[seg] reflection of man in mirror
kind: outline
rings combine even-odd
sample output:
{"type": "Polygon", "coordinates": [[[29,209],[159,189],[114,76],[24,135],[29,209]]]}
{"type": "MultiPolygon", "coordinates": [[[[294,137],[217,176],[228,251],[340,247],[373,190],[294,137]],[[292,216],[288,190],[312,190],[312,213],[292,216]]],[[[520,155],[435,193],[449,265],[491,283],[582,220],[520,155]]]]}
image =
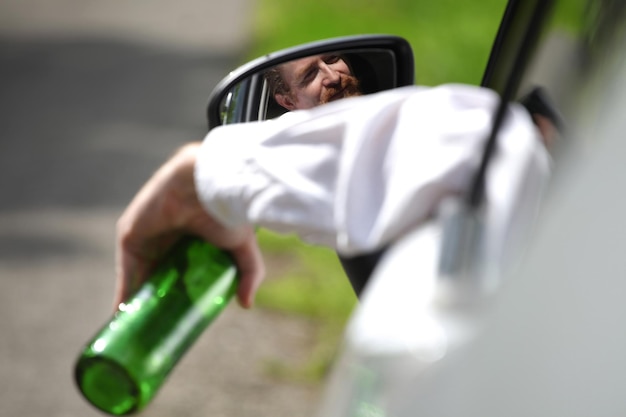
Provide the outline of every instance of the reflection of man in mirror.
{"type": "Polygon", "coordinates": [[[361,95],[358,79],[354,76],[346,58],[336,54],[324,54],[298,59],[272,68],[265,73],[265,77],[270,87],[270,92],[278,104],[288,110],[307,109],[343,98],[361,95]]]}

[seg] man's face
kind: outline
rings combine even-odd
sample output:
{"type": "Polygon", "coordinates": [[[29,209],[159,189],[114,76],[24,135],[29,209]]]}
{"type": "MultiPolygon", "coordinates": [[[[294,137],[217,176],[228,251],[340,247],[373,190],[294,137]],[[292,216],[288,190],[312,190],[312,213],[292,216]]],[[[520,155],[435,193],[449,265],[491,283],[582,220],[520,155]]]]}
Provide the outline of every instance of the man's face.
{"type": "Polygon", "coordinates": [[[282,65],[280,71],[286,85],[290,86],[290,91],[286,94],[276,94],[275,98],[279,104],[289,110],[306,109],[347,97],[361,95],[356,77],[353,76],[347,62],[337,54],[328,54],[309,57],[293,61],[282,65]]]}

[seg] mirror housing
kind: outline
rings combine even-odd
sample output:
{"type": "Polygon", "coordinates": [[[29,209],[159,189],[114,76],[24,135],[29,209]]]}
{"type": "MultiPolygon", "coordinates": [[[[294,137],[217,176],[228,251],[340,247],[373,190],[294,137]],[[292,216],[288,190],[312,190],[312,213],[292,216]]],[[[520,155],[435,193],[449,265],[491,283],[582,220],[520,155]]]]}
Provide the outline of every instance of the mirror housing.
{"type": "Polygon", "coordinates": [[[246,63],[233,71],[215,87],[208,100],[207,111],[208,126],[209,130],[222,124],[242,123],[268,119],[275,117],[286,111],[278,106],[270,96],[269,88],[263,74],[268,69],[291,61],[311,56],[333,53],[348,57],[354,69],[358,69],[359,74],[354,74],[360,79],[364,94],[410,85],[414,84],[414,62],[413,53],[409,43],[403,38],[390,35],[357,35],[330,39],[308,43],[274,52],[246,63]]]}

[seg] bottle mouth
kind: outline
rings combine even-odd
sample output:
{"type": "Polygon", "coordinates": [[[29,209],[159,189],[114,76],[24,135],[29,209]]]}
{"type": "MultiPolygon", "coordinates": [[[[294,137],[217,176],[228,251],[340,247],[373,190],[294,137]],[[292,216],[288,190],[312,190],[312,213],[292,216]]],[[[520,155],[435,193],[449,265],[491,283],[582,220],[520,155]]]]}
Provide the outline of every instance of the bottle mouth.
{"type": "Polygon", "coordinates": [[[95,407],[109,414],[116,415],[123,415],[132,413],[140,409],[140,390],[136,382],[124,368],[115,362],[105,357],[82,357],[76,365],[75,370],[75,380],[83,396],[95,407]]]}

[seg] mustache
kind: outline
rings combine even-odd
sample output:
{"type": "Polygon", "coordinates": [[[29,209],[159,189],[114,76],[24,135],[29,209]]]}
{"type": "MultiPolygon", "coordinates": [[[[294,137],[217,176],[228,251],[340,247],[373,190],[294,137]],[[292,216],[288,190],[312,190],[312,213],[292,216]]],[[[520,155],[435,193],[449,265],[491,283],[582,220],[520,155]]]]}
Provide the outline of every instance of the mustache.
{"type": "Polygon", "coordinates": [[[359,79],[351,75],[342,75],[338,84],[333,86],[327,87],[322,93],[320,103],[323,104],[327,103],[333,100],[361,95],[359,79]]]}

